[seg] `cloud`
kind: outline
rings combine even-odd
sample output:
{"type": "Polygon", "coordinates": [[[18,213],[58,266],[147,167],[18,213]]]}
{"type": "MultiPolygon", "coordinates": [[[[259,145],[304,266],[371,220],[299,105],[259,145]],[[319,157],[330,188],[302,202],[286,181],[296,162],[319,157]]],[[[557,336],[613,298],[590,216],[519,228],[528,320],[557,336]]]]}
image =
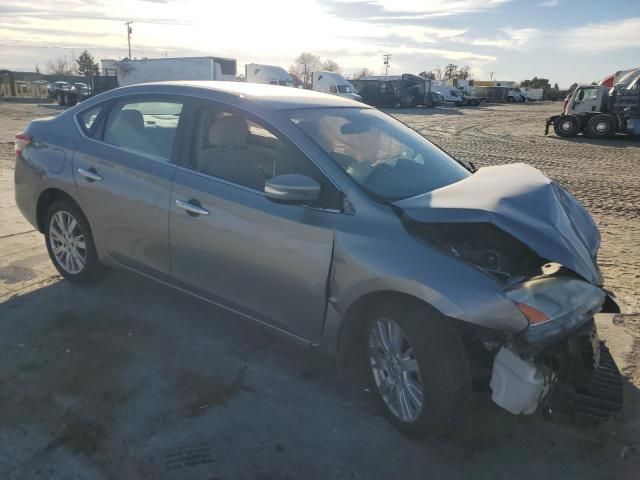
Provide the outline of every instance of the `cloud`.
{"type": "Polygon", "coordinates": [[[431,0],[419,6],[412,0],[322,0],[321,3],[331,15],[345,19],[367,22],[379,22],[387,24],[422,24],[425,20],[436,17],[441,17],[475,13],[493,9],[511,1],[512,0],[431,0]]]}
{"type": "Polygon", "coordinates": [[[619,21],[614,21],[598,23],[590,23],[580,27],[572,28],[566,31],[563,36],[563,40],[556,43],[563,48],[578,53],[591,54],[637,47],[640,43],[640,16],[619,21]]]}
{"type": "Polygon", "coordinates": [[[492,47],[506,49],[520,49],[532,43],[541,33],[538,29],[532,28],[525,28],[517,29],[509,27],[501,28],[502,35],[491,38],[469,38],[462,36],[451,39],[454,41],[466,44],[471,46],[492,47]]]}
{"type": "Polygon", "coordinates": [[[560,1],[558,0],[547,0],[538,4],[539,7],[556,7],[560,5],[560,1]]]}

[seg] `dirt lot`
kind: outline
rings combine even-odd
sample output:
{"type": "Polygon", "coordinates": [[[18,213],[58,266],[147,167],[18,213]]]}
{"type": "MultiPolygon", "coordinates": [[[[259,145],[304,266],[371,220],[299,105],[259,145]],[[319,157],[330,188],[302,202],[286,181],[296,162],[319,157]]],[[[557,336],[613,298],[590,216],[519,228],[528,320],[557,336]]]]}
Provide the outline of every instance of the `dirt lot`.
{"type": "Polygon", "coordinates": [[[382,478],[575,479],[637,479],[640,463],[640,324],[640,142],[621,139],[594,141],[584,138],[569,140],[543,136],[544,118],[560,109],[560,104],[498,105],[469,109],[418,109],[391,112],[458,158],[472,161],[478,166],[516,162],[529,162],[566,186],[590,209],[602,231],[601,263],[608,287],[620,297],[627,315],[598,318],[602,334],[626,376],[624,412],[604,425],[586,428],[562,420],[552,423],[537,417],[514,417],[493,406],[486,392],[476,395],[473,417],[465,431],[455,437],[428,442],[413,442],[397,434],[380,415],[363,382],[334,365],[239,318],[133,275],[111,272],[99,286],[84,289],[61,281],[50,264],[41,236],[22,219],[13,201],[13,137],[31,118],[56,114],[58,106],[0,103],[0,386],[0,477],[12,479],[275,479],[382,478]]]}

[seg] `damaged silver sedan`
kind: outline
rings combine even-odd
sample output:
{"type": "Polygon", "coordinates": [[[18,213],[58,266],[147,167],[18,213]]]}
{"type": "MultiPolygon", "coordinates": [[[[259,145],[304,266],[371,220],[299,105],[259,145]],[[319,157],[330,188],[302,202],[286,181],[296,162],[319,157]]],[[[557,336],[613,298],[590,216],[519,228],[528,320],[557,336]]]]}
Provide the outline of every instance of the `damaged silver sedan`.
{"type": "Polygon", "coordinates": [[[602,419],[621,407],[621,381],[616,365],[597,335],[593,317],[598,312],[619,310],[612,296],[605,289],[597,261],[599,234],[589,214],[568,192],[534,168],[521,164],[476,169],[456,160],[395,119],[362,104],[334,96],[273,86],[218,82],[180,82],[132,86],[98,95],[52,119],[35,120],[16,139],[16,200],[25,217],[42,232],[53,263],[63,276],[78,283],[94,281],[106,265],[134,271],[278,330],[300,342],[339,357],[360,360],[367,366],[372,384],[387,417],[403,433],[413,436],[437,435],[454,429],[470,410],[473,383],[486,382],[497,405],[517,415],[560,409],[570,414],[602,419]]]}

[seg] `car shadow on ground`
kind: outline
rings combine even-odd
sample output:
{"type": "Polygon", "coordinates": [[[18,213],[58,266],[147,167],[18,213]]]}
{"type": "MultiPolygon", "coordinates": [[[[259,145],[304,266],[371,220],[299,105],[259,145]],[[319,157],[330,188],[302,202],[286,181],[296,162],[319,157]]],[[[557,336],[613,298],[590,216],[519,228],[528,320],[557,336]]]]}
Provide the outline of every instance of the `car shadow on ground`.
{"type": "Polygon", "coordinates": [[[358,368],[347,368],[225,310],[129,273],[111,272],[97,285],[83,288],[62,280],[13,298],[0,306],[0,360],[2,367],[0,402],[0,470],[5,478],[32,478],[36,471],[55,466],[59,478],[81,470],[81,478],[206,478],[205,473],[221,478],[285,478],[295,471],[298,478],[399,478],[406,476],[437,478],[530,478],[534,478],[630,479],[638,464],[640,395],[635,387],[626,384],[627,406],[624,413],[601,426],[585,428],[560,419],[553,423],[536,416],[515,417],[492,405],[488,391],[475,394],[472,417],[462,431],[441,439],[420,442],[403,438],[381,416],[373,394],[358,368]],[[201,462],[183,460],[200,454],[201,462]]]}

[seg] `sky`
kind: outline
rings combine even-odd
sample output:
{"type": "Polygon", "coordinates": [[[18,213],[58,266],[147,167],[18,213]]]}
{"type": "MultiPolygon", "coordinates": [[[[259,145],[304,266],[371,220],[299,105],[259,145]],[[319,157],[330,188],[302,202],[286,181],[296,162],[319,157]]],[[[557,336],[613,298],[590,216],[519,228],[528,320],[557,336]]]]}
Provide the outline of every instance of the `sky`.
{"type": "Polygon", "coordinates": [[[244,63],[275,64],[288,69],[297,55],[304,51],[337,61],[346,75],[367,68],[378,74],[384,74],[383,54],[391,54],[390,74],[417,73],[451,63],[470,66],[473,79],[494,79],[519,81],[536,76],[546,78],[564,88],[575,82],[590,84],[616,71],[640,65],[640,0],[271,0],[3,0],[0,4],[0,69],[32,71],[37,64],[45,74],[48,61],[59,57],[76,58],[85,48],[97,59],[127,57],[127,38],[125,21],[132,20],[132,57],[141,58],[214,55],[238,59],[238,73],[244,73],[244,63]]]}

